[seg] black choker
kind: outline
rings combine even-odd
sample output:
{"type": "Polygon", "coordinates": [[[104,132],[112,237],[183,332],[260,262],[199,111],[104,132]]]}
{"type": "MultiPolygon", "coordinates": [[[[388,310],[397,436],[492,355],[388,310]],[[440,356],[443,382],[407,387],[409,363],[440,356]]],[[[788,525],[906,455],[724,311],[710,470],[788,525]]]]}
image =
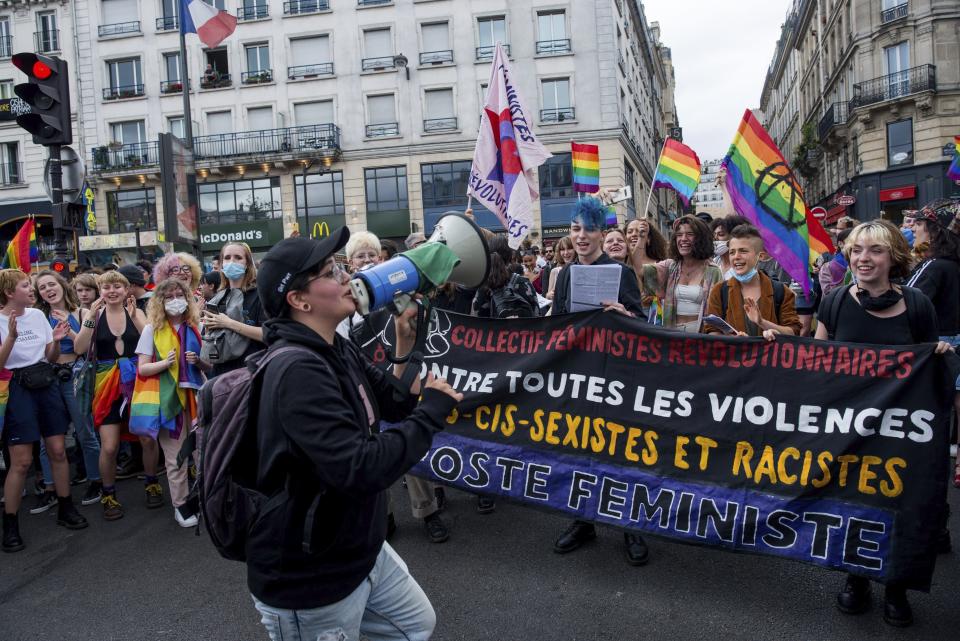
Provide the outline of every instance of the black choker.
{"type": "Polygon", "coordinates": [[[858,288],[856,295],[862,308],[869,311],[881,311],[889,308],[896,304],[903,298],[902,294],[893,289],[891,289],[876,297],[872,296],[865,290],[858,288]]]}

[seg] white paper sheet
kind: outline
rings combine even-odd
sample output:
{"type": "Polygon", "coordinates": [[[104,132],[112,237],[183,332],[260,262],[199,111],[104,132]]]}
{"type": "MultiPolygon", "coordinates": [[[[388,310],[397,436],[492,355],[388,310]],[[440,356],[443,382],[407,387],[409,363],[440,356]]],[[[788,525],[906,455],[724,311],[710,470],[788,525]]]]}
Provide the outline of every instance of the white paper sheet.
{"type": "Polygon", "coordinates": [[[602,302],[617,302],[619,297],[620,283],[622,268],[619,264],[597,265],[575,265],[569,265],[570,273],[570,311],[575,312],[603,308],[602,302]]]}

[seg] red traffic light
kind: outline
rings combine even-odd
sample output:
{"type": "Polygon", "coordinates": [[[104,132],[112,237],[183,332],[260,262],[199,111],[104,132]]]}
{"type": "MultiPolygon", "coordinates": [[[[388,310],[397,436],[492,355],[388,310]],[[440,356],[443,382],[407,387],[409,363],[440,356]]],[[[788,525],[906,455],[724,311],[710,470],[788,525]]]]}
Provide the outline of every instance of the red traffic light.
{"type": "Polygon", "coordinates": [[[32,75],[38,79],[44,80],[49,78],[53,73],[52,69],[42,61],[38,60],[32,65],[32,75]]]}
{"type": "Polygon", "coordinates": [[[50,268],[55,272],[59,274],[63,274],[68,273],[69,269],[68,263],[62,259],[54,259],[50,264],[50,268]]]}

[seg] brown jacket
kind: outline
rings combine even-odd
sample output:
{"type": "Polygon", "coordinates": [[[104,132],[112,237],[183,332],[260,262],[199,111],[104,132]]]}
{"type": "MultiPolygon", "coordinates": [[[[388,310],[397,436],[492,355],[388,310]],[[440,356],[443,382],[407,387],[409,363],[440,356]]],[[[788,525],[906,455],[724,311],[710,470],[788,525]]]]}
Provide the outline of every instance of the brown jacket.
{"type": "MultiPolygon", "coordinates": [[[[753,335],[760,335],[759,331],[752,333],[748,330],[741,285],[735,278],[731,278],[724,283],[722,282],[713,286],[710,293],[706,313],[721,317],[737,330],[753,335]],[[728,301],[726,315],[723,314],[721,290],[725,283],[728,289],[728,301]]],[[[759,272],[761,283],[761,295],[758,305],[762,318],[778,325],[792,327],[798,336],[802,326],[795,309],[795,293],[784,284],[784,294],[780,309],[779,318],[775,310],[774,290],[772,281],[765,273],[759,272]]],[[[705,323],[704,330],[708,333],[720,333],[718,330],[705,323]]]]}

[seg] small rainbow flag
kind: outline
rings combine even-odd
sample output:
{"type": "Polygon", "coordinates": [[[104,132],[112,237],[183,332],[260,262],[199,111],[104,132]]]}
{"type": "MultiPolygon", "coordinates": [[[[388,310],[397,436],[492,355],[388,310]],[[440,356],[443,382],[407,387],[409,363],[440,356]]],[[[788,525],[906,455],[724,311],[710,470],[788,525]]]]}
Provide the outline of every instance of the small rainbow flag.
{"type": "Polygon", "coordinates": [[[727,154],[722,164],[726,171],[726,187],[735,210],[748,219],[760,230],[767,251],[804,290],[808,296],[812,286],[809,270],[811,245],[819,242],[817,238],[811,243],[809,221],[811,217],[800,185],[777,146],[754,116],[751,110],[747,109],[727,154]]]}
{"type": "Polygon", "coordinates": [[[954,136],[954,156],[951,164],[947,172],[947,177],[952,180],[960,180],[960,136],[954,136]]]}
{"type": "Polygon", "coordinates": [[[662,187],[672,189],[678,194],[685,205],[689,207],[689,202],[699,184],[701,165],[697,154],[690,148],[672,138],[668,138],[664,145],[653,181],[653,188],[662,187]]]}
{"type": "Polygon", "coordinates": [[[9,268],[18,269],[30,273],[32,264],[38,261],[39,255],[35,229],[35,221],[31,215],[9,243],[4,257],[0,264],[0,268],[4,269],[9,268]]]}
{"type": "Polygon", "coordinates": [[[815,218],[807,207],[806,218],[808,232],[810,252],[810,265],[813,265],[820,256],[825,253],[833,254],[836,251],[832,240],[817,218],[815,218]]]}
{"type": "Polygon", "coordinates": [[[597,145],[588,145],[572,142],[573,188],[575,192],[592,193],[599,191],[599,149],[597,145]]]}
{"type": "Polygon", "coordinates": [[[613,206],[606,207],[605,222],[607,227],[618,227],[618,221],[616,211],[613,206]]]}

